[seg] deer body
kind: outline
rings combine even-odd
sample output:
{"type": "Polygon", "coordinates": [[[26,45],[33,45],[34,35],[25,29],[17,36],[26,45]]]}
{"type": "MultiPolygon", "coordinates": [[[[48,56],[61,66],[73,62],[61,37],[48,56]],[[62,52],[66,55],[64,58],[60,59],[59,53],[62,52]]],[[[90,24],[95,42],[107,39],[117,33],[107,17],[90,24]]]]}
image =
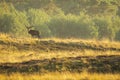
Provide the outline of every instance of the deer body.
{"type": "Polygon", "coordinates": [[[29,30],[28,32],[32,37],[36,37],[40,38],[39,31],[33,30],[29,30]]]}
{"type": "Polygon", "coordinates": [[[28,31],[29,34],[33,37],[41,38],[40,33],[39,35],[39,31],[35,30],[31,30],[30,28],[32,27],[26,27],[28,31]]]}

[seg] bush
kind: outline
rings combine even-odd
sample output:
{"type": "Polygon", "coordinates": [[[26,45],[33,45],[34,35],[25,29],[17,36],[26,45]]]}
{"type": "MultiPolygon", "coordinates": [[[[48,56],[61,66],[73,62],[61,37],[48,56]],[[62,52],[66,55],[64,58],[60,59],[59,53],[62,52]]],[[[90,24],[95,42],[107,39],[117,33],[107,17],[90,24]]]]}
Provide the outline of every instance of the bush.
{"type": "Polygon", "coordinates": [[[24,36],[22,35],[26,36],[27,35],[26,31],[27,32],[25,28],[25,24],[28,24],[27,19],[27,18],[24,12],[20,12],[18,11],[11,5],[8,12],[3,11],[3,12],[0,16],[0,32],[9,33],[15,36],[24,36]]]}
{"type": "Polygon", "coordinates": [[[102,16],[98,17],[95,17],[93,21],[95,22],[95,24],[98,29],[98,39],[101,39],[106,38],[112,40],[114,39],[115,35],[115,27],[113,26],[112,17],[110,16],[102,16]]]}
{"type": "Polygon", "coordinates": [[[79,16],[71,15],[73,14],[65,15],[64,14],[58,15],[53,17],[48,25],[49,25],[51,31],[53,36],[58,37],[65,38],[69,37],[78,38],[82,38],[86,39],[93,38],[97,37],[97,30],[95,26],[94,27],[94,23],[89,16],[84,14],[85,13],[81,13],[79,16]]]}
{"type": "Polygon", "coordinates": [[[116,33],[115,40],[120,41],[120,30],[116,33]]]}
{"type": "Polygon", "coordinates": [[[32,25],[34,29],[38,30],[41,34],[42,37],[49,37],[51,34],[51,32],[46,23],[50,21],[50,17],[43,11],[38,9],[29,9],[27,14],[28,18],[28,20],[31,27],[32,25]]]}

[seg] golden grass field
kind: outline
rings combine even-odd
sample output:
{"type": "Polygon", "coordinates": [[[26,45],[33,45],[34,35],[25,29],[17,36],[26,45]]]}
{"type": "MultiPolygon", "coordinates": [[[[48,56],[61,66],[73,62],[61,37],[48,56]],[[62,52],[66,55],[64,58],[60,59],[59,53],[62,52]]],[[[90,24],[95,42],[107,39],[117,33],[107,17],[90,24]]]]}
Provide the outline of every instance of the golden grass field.
{"type": "Polygon", "coordinates": [[[35,74],[22,74],[18,73],[12,74],[8,76],[9,75],[2,75],[4,74],[0,75],[0,79],[3,80],[119,80],[120,74],[100,74],[94,73],[90,74],[85,72],[81,73],[74,73],[66,72],[60,73],[56,72],[52,73],[54,72],[50,73],[42,74],[42,75],[37,73],[35,74]]]}
{"type": "Polygon", "coordinates": [[[0,80],[120,80],[120,42],[111,41],[107,40],[97,41],[99,40],[92,40],[72,39],[59,39],[55,38],[45,39],[25,38],[13,38],[10,36],[6,34],[0,34],[0,80]]]}

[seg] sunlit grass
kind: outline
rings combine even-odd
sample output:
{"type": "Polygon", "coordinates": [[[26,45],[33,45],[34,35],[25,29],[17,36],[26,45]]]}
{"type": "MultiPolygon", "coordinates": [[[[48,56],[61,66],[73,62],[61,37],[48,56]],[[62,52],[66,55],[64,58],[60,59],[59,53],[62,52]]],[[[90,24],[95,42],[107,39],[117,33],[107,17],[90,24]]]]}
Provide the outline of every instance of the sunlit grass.
{"type": "Polygon", "coordinates": [[[3,80],[119,80],[120,78],[120,74],[112,74],[108,73],[110,74],[105,74],[91,73],[84,72],[82,73],[77,73],[63,72],[62,73],[56,72],[48,72],[50,73],[41,74],[37,73],[29,74],[25,74],[15,73],[8,75],[4,74],[0,74],[0,79],[3,80]]]}
{"type": "Polygon", "coordinates": [[[8,62],[13,63],[18,62],[22,62],[32,60],[41,60],[45,59],[58,58],[70,57],[85,56],[90,56],[94,57],[92,56],[96,57],[94,56],[105,55],[107,56],[112,55],[120,55],[120,52],[116,51],[105,51],[107,52],[100,51],[86,50],[82,51],[52,51],[48,52],[40,51],[20,51],[22,52],[17,51],[13,52],[15,51],[6,52],[8,51],[5,52],[4,50],[1,54],[0,52],[0,63],[4,63],[8,62]]]}
{"type": "Polygon", "coordinates": [[[5,39],[10,37],[10,35],[4,33],[0,33],[0,37],[1,39],[5,39]]]}
{"type": "Polygon", "coordinates": [[[58,42],[71,43],[71,42],[76,43],[80,42],[82,43],[94,45],[98,46],[96,45],[100,45],[104,46],[109,47],[113,46],[118,47],[120,48],[120,42],[112,41],[111,41],[107,39],[100,40],[92,39],[86,39],[88,40],[83,39],[71,38],[66,39],[56,38],[52,37],[54,38],[45,38],[41,39],[35,38],[30,38],[26,37],[20,38],[12,37],[11,35],[7,34],[0,33],[0,40],[2,40],[8,42],[14,42],[22,44],[26,43],[31,44],[37,44],[38,41],[51,41],[58,42]]]}
{"type": "Polygon", "coordinates": [[[0,33],[0,41],[3,41],[5,43],[16,43],[23,44],[25,43],[34,44],[36,41],[37,40],[39,39],[29,38],[24,38],[26,37],[21,38],[23,37],[17,38],[11,35],[3,33],[0,33]]]}
{"type": "MultiPolygon", "coordinates": [[[[11,37],[10,35],[6,34],[0,34],[0,63],[12,63],[28,61],[33,60],[41,60],[55,58],[63,58],[70,57],[87,56],[91,56],[93,57],[101,55],[109,56],[110,55],[120,55],[120,51],[113,51],[111,50],[103,51],[88,49],[73,50],[75,49],[69,50],[49,50],[49,49],[47,50],[47,46],[45,46],[46,49],[44,50],[37,48],[36,50],[35,46],[39,46],[40,45],[42,46],[41,42],[43,42],[47,41],[48,43],[52,43],[53,41],[53,44],[49,44],[50,46],[53,45],[57,45],[54,43],[66,43],[70,45],[73,43],[76,45],[79,43],[81,43],[85,45],[91,46],[95,47],[93,46],[100,47],[98,46],[105,48],[115,47],[116,48],[120,48],[120,42],[118,42],[106,40],[99,41],[94,39],[92,40],[74,39],[72,38],[68,39],[50,38],[46,39],[28,38],[19,38],[11,37]],[[29,48],[25,49],[23,48],[26,44],[27,48],[29,45],[29,48]],[[19,46],[21,49],[20,51],[18,48],[19,46]]],[[[34,73],[30,74],[24,73],[13,73],[8,75],[6,74],[0,74],[0,80],[120,80],[120,75],[119,73],[117,74],[108,73],[108,74],[89,73],[85,72],[80,73],[62,72],[61,73],[57,72],[48,72],[46,73],[34,73]]]]}
{"type": "Polygon", "coordinates": [[[34,45],[39,46],[42,40],[43,41],[47,41],[49,43],[53,42],[53,44],[49,44],[52,45],[56,45],[55,43],[66,43],[70,44],[73,43],[77,45],[79,42],[85,44],[85,45],[94,46],[102,46],[106,48],[107,47],[114,47],[112,46],[119,48],[120,48],[120,43],[118,42],[114,42],[116,41],[110,42],[109,40],[99,41],[94,39],[92,40],[88,40],[76,39],[72,38],[68,39],[50,38],[43,39],[31,38],[12,38],[10,35],[6,34],[2,34],[1,32],[0,37],[0,63],[10,62],[12,63],[16,62],[20,62],[32,60],[43,59],[60,58],[66,57],[70,57],[85,56],[90,56],[107,55],[120,55],[120,51],[110,51],[112,50],[102,51],[90,50],[86,49],[80,50],[74,50],[74,49],[69,51],[69,50],[62,51],[60,50],[56,50],[52,51],[48,49],[47,51],[47,46],[46,47],[45,46],[46,50],[42,50],[42,48],[40,51],[39,47],[37,50],[34,45]],[[31,47],[26,50],[24,50],[24,45],[26,45],[26,43],[29,47],[31,47]],[[18,44],[20,46],[22,45],[23,47],[19,47],[23,50],[21,50],[17,49],[18,44]],[[4,45],[3,43],[4,42],[8,45],[4,45]],[[16,46],[13,46],[14,45],[16,46]]]}

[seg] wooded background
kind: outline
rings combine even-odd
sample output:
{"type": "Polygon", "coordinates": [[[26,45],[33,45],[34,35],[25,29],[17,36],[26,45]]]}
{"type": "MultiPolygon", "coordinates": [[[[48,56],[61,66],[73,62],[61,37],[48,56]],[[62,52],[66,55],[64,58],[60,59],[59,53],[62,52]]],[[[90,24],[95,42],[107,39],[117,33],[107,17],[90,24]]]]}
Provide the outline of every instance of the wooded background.
{"type": "Polygon", "coordinates": [[[33,29],[38,30],[43,38],[55,37],[62,38],[72,38],[91,39],[99,39],[99,40],[103,39],[107,39],[120,41],[120,0],[0,0],[0,32],[3,33],[7,33],[15,36],[16,37],[30,37],[25,26],[33,26],[32,30],[33,29]]]}

